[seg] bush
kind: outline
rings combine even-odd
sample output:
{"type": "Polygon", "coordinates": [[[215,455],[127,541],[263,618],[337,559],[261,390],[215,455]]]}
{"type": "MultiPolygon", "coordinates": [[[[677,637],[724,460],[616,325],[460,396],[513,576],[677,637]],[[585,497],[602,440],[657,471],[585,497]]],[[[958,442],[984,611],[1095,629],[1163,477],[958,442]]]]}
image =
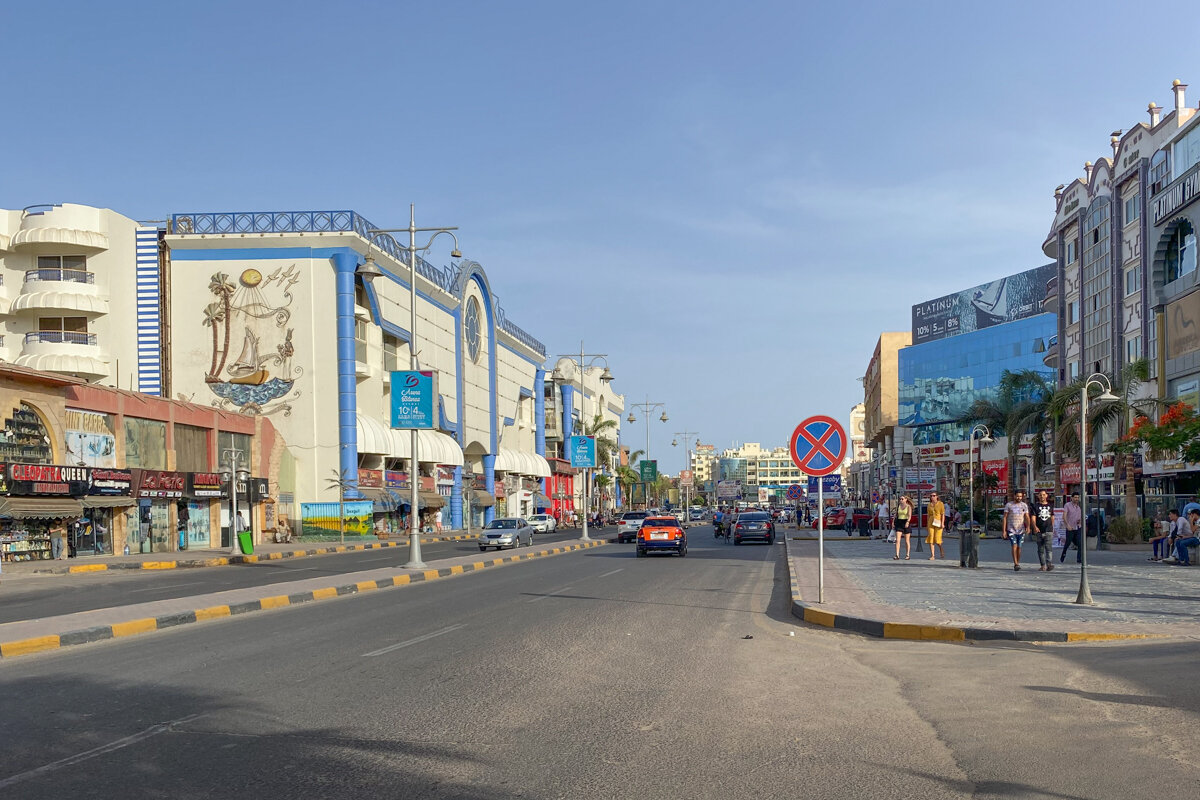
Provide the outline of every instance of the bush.
{"type": "Polygon", "coordinates": [[[1107,538],[1110,542],[1121,544],[1137,543],[1143,541],[1143,528],[1141,519],[1129,519],[1122,516],[1112,520],[1108,527],[1107,538]]]}

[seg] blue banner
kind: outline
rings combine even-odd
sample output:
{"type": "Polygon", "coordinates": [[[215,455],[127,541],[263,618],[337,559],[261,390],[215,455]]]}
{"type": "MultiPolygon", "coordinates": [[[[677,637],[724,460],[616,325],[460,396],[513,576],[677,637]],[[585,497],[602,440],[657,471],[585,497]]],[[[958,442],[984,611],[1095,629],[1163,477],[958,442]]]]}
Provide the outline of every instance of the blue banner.
{"type": "Polygon", "coordinates": [[[399,429],[431,429],[435,428],[434,413],[434,401],[435,391],[432,371],[392,371],[391,376],[390,392],[391,402],[391,427],[399,429]]]}
{"type": "Polygon", "coordinates": [[[580,468],[596,468],[596,445],[595,438],[590,436],[576,436],[568,437],[568,449],[570,466],[580,468]]]}
{"type": "Polygon", "coordinates": [[[808,477],[808,494],[811,498],[816,495],[818,491],[818,486],[817,481],[822,479],[823,483],[822,491],[826,494],[840,494],[842,490],[842,475],[829,475],[822,478],[812,477],[808,477]]]}

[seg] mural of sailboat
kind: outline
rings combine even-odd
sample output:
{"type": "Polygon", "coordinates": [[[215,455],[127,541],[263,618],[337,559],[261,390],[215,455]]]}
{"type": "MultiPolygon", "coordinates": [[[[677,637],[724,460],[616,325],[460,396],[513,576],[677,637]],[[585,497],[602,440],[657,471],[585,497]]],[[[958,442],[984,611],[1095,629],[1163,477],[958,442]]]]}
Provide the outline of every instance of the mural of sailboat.
{"type": "Polygon", "coordinates": [[[229,383],[241,385],[261,385],[269,379],[270,374],[264,367],[258,351],[258,337],[247,328],[244,332],[243,348],[237,359],[228,367],[227,371],[230,376],[229,383]]]}
{"type": "Polygon", "coordinates": [[[975,292],[971,302],[976,312],[976,329],[982,329],[1003,323],[1007,320],[1007,298],[1006,293],[1007,279],[1003,278],[986,285],[975,292]]]}

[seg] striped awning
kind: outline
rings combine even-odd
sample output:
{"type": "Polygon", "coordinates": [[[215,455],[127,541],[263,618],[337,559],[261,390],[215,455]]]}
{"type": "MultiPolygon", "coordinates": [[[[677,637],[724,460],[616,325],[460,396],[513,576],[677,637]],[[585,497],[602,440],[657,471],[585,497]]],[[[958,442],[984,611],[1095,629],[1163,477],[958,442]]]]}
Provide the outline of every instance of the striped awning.
{"type": "Polygon", "coordinates": [[[78,500],[71,498],[27,498],[9,497],[0,499],[0,517],[4,517],[20,519],[42,519],[75,518],[83,516],[83,508],[78,500]]]}
{"type": "Polygon", "coordinates": [[[392,446],[392,442],[389,430],[381,421],[362,414],[356,414],[357,428],[357,449],[360,454],[390,455],[392,446]]]}
{"type": "MultiPolygon", "coordinates": [[[[463,452],[457,441],[447,434],[433,430],[418,430],[418,463],[434,464],[446,466],[463,466],[464,462],[463,452]]],[[[395,458],[411,459],[411,434],[410,430],[390,429],[391,445],[390,455],[395,458]]]]}
{"type": "Polygon", "coordinates": [[[537,477],[550,477],[551,473],[549,463],[541,456],[536,454],[513,450],[501,447],[495,463],[495,470],[537,477]]]}
{"type": "Polygon", "coordinates": [[[122,508],[132,506],[137,503],[137,499],[126,496],[89,496],[81,499],[81,506],[86,509],[99,508],[122,508]]]}

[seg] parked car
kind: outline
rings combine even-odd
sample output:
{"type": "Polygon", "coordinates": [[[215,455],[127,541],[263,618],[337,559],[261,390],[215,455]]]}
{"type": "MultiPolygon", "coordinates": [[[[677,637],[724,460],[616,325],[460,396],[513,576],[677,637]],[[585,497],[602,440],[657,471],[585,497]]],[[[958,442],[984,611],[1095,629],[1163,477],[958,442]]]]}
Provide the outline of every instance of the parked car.
{"type": "Polygon", "coordinates": [[[759,540],[773,545],[775,535],[775,525],[768,513],[760,511],[738,513],[733,522],[732,530],[734,545],[741,545],[744,541],[759,540]]]}
{"type": "Polygon", "coordinates": [[[687,554],[687,540],[686,533],[680,522],[672,516],[652,516],[645,519],[636,534],[636,557],[645,557],[650,552],[672,552],[682,557],[687,554]]]}
{"type": "Polygon", "coordinates": [[[524,518],[517,517],[495,518],[485,525],[478,539],[480,550],[485,551],[492,546],[498,550],[504,548],[514,549],[522,545],[531,546],[533,542],[533,529],[524,518]]]}
{"type": "Polygon", "coordinates": [[[557,523],[554,517],[548,514],[535,514],[530,516],[528,522],[535,532],[544,533],[555,531],[557,523]]]}
{"type": "Polygon", "coordinates": [[[618,522],[618,534],[617,539],[618,543],[633,542],[636,540],[637,532],[641,528],[643,521],[647,519],[649,515],[647,511],[627,511],[622,514],[618,522]]]}

